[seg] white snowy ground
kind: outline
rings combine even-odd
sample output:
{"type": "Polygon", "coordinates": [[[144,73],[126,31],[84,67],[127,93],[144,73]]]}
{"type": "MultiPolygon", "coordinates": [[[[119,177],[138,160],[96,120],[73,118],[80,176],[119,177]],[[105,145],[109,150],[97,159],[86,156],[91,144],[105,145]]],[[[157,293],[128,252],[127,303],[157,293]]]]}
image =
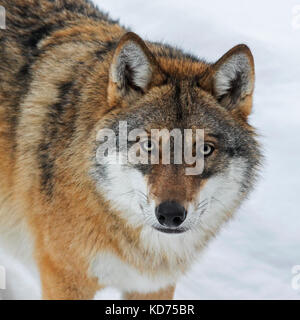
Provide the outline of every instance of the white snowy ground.
{"type": "MultiPolygon", "coordinates": [[[[192,0],[176,1],[172,0],[95,0],[99,7],[110,13],[113,18],[120,18],[121,22],[146,39],[166,42],[179,46],[213,62],[229,49],[239,43],[247,43],[253,51],[256,64],[256,86],[254,112],[250,122],[259,129],[264,147],[266,159],[261,180],[256,190],[238,213],[233,221],[227,225],[219,235],[210,245],[188,275],[179,282],[175,298],[180,299],[300,299],[300,289],[296,290],[291,287],[292,276],[291,268],[295,265],[300,265],[300,142],[300,18],[296,17],[300,1],[284,0],[247,1],[229,0],[225,1],[219,0],[200,1],[192,0]]],[[[39,297],[39,289],[37,284],[17,262],[0,251],[0,264],[6,264],[9,278],[7,291],[1,291],[3,298],[35,299],[39,297]]],[[[112,289],[108,289],[98,294],[96,298],[119,299],[119,293],[112,289]]]]}

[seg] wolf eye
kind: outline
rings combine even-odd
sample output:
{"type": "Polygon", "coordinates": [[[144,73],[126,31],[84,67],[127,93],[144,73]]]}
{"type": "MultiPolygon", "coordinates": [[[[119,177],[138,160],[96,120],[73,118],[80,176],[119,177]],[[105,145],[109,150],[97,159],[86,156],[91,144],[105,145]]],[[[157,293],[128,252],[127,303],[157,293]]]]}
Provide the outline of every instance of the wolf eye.
{"type": "Polygon", "coordinates": [[[200,151],[205,157],[206,157],[210,156],[213,152],[215,148],[213,148],[215,147],[209,144],[205,143],[202,146],[201,144],[200,151]]]}
{"type": "Polygon", "coordinates": [[[142,148],[145,152],[150,152],[155,149],[155,144],[154,142],[150,140],[145,140],[147,141],[143,141],[141,144],[142,148]]]}

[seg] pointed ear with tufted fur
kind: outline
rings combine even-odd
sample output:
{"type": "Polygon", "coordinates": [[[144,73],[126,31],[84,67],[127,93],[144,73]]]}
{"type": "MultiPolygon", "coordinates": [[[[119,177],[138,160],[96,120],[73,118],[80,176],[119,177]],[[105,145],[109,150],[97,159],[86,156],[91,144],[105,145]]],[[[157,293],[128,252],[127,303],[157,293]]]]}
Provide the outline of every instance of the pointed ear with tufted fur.
{"type": "Polygon", "coordinates": [[[114,53],[113,59],[110,68],[110,75],[108,93],[108,100],[110,104],[120,103],[123,105],[139,98],[143,94],[147,92],[152,86],[158,85],[163,82],[164,76],[155,58],[141,38],[132,32],[128,32],[122,37],[114,53]]]}
{"type": "Polygon", "coordinates": [[[254,88],[254,80],[255,76],[254,67],[254,62],[252,54],[249,48],[245,45],[241,44],[234,47],[219,59],[216,63],[211,66],[210,71],[205,80],[205,86],[209,88],[212,93],[223,107],[232,112],[240,115],[246,119],[251,112],[252,106],[252,96],[254,88]]]}

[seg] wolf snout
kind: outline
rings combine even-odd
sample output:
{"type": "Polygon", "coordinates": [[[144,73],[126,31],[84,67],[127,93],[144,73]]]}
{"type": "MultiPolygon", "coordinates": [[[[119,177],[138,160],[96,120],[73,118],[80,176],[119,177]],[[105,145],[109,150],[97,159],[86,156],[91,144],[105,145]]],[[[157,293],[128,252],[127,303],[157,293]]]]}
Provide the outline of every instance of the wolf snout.
{"type": "Polygon", "coordinates": [[[164,202],[163,202],[157,206],[155,211],[157,219],[162,226],[170,228],[175,228],[179,226],[183,223],[186,218],[187,213],[186,210],[182,205],[175,201],[166,201],[164,202]]]}

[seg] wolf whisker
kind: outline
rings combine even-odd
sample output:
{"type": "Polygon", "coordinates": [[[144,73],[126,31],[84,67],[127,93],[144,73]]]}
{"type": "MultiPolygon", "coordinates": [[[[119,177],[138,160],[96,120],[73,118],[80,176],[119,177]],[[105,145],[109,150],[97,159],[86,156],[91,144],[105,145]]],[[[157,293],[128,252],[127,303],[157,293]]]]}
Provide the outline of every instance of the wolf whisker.
{"type": "Polygon", "coordinates": [[[220,203],[224,209],[227,209],[223,202],[220,200],[214,197],[212,197],[212,199],[220,203]]]}
{"type": "Polygon", "coordinates": [[[197,205],[196,210],[198,210],[207,205],[208,203],[208,199],[205,199],[203,200],[197,205]]]}
{"type": "Polygon", "coordinates": [[[137,190],[135,189],[136,192],[144,198],[148,200],[148,198],[146,194],[139,190],[137,190]]]}
{"type": "Polygon", "coordinates": [[[134,191],[135,190],[132,190],[119,194],[119,196],[125,196],[133,193],[134,191]]]}

